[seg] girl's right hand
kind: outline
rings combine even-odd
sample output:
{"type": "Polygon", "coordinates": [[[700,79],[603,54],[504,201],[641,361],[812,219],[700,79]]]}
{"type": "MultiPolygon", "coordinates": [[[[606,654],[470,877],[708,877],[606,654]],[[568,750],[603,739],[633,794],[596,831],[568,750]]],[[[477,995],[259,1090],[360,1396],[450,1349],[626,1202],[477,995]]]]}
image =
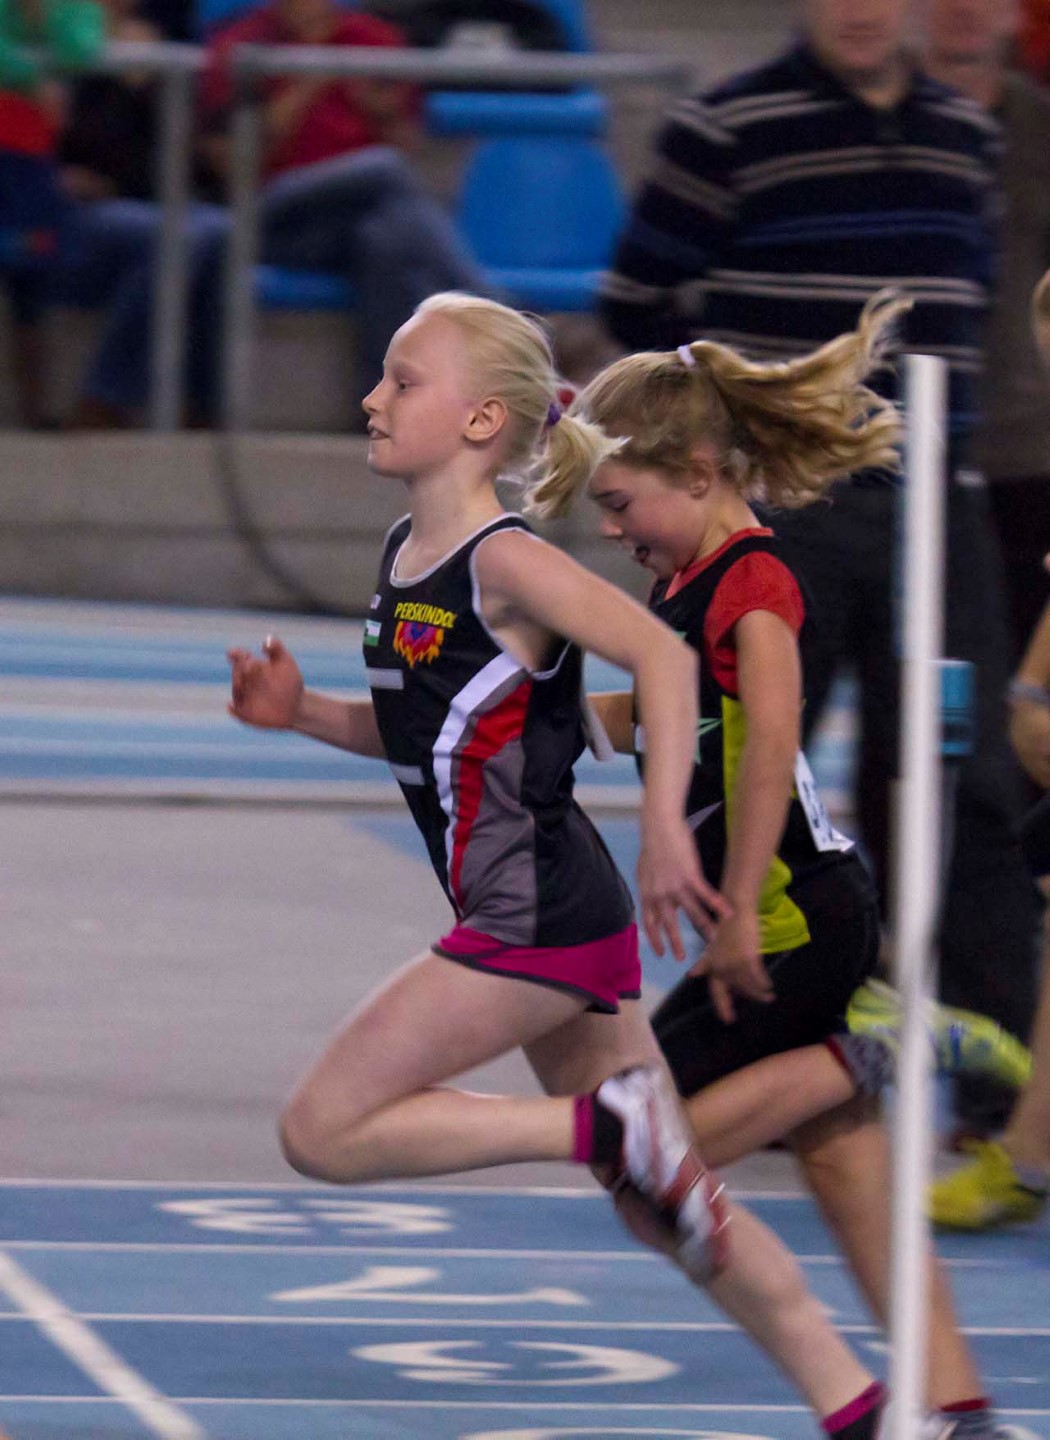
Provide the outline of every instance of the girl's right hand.
{"type": "Polygon", "coordinates": [[[654,951],[662,957],[666,940],[675,959],[681,964],[687,957],[680,929],[678,911],[682,910],[695,929],[708,941],[713,936],[717,922],[732,913],[729,904],[705,879],[697,853],[694,836],[684,819],[651,823],[643,813],[642,840],[637,869],[640,912],[645,933],[654,951]]]}
{"type": "Polygon", "coordinates": [[[737,1017],[732,995],[739,994],[758,1003],[768,1004],[775,1000],[775,991],[764,964],[760,946],[760,926],[757,910],[741,907],[732,915],[721,921],[699,960],[690,970],[689,975],[707,975],[712,1003],[718,1017],[724,1024],[734,1023],[737,1017]]]}
{"type": "Polygon", "coordinates": [[[304,682],[298,665],[277,637],[268,635],[262,647],[264,659],[242,649],[231,649],[226,653],[231,666],[232,697],[227,709],[231,715],[246,724],[262,728],[289,729],[295,724],[304,690],[304,682]]]}

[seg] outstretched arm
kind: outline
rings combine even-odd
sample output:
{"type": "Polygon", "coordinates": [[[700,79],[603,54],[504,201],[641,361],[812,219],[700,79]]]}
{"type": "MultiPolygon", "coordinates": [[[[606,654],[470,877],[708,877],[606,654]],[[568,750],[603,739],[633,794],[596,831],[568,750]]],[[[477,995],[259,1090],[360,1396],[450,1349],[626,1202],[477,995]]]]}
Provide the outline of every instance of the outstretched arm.
{"type": "Polygon", "coordinates": [[[307,690],[297,663],[276,636],[267,636],[261,658],[244,649],[231,649],[228,653],[231,669],[232,692],[228,712],[243,723],[257,727],[293,730],[339,748],[374,758],[384,758],[385,753],[379,735],[371,700],[345,701],[307,690]]]}

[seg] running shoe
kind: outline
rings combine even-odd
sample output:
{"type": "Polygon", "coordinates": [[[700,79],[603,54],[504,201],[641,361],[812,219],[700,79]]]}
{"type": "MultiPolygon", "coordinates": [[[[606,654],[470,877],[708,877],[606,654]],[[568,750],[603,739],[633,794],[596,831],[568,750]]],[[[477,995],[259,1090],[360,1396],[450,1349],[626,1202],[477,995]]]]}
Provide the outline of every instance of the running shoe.
{"type": "MultiPolygon", "coordinates": [[[[1027,1047],[990,1018],[976,1013],[930,1001],[927,1027],[938,1071],[947,1074],[983,1074],[1015,1089],[1023,1088],[1031,1076],[1031,1056],[1027,1047]]],[[[902,1019],[900,998],[892,986],[870,978],[854,992],[847,1008],[847,1025],[853,1033],[877,1035],[892,1048],[899,1049],[899,1033],[902,1019]]]]}
{"type": "MultiPolygon", "coordinates": [[[[920,1426],[917,1440],[952,1440],[959,1423],[944,1413],[935,1413],[927,1416],[920,1426]]],[[[996,1424],[991,1432],[992,1440],[1041,1440],[1034,1432],[1026,1428],[1012,1425],[996,1424]]],[[[880,1439],[892,1433],[891,1409],[887,1408],[883,1415],[882,1422],[879,1432],[880,1439]]]]}
{"type": "Polygon", "coordinates": [[[656,1065],[635,1066],[609,1078],[597,1090],[598,1101],[620,1118],[623,1128],[621,1156],[611,1187],[614,1192],[626,1185],[641,1195],[659,1223],[670,1228],[673,1234],[672,1250],[679,1264],[693,1280],[702,1285],[715,1276],[726,1263],[728,1244],[726,1229],[729,1216],[722,1185],[707,1171],[695,1149],[686,1116],[663,1068],[656,1065]]]}
{"type": "Polygon", "coordinates": [[[966,1141],[966,1148],[973,1158],[956,1171],[931,1185],[928,1197],[929,1216],[936,1226],[954,1230],[979,1231],[1036,1220],[1047,1206],[1048,1191],[1030,1188],[1021,1181],[1006,1150],[1000,1144],[990,1141],[966,1141]]]}

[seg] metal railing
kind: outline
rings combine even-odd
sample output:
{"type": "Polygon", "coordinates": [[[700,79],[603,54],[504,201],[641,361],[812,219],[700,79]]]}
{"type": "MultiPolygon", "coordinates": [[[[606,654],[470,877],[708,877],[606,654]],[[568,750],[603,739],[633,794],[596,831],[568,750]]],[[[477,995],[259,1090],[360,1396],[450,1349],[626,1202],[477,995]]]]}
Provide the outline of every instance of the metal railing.
{"type": "MultiPolygon", "coordinates": [[[[689,88],[696,76],[695,64],[671,55],[484,52],[471,48],[430,50],[371,47],[244,45],[235,46],[229,60],[234,87],[230,185],[231,222],[225,281],[222,429],[239,432],[250,428],[254,303],[254,268],[258,251],[258,204],[262,79],[285,74],[400,80],[435,86],[445,84],[526,90],[547,86],[580,84],[604,88],[652,82],[674,92],[689,88]]],[[[187,212],[189,206],[196,76],[207,64],[208,52],[200,46],[167,42],[113,42],[87,69],[105,74],[141,69],[159,75],[159,140],[157,184],[161,212],[151,355],[150,428],[161,431],[178,429],[182,409],[187,287],[187,212]]]]}

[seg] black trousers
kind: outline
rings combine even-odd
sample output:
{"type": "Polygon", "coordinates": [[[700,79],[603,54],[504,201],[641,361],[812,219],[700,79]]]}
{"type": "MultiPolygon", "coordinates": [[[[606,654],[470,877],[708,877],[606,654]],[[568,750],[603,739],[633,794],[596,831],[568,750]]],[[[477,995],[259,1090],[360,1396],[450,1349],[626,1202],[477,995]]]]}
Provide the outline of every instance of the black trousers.
{"type": "Polygon", "coordinates": [[[791,896],[806,918],[811,940],[797,949],[764,955],[764,962],[776,999],[769,1005],[734,996],[737,1019],[727,1026],[715,1013],[706,976],[687,976],[678,983],[651,1015],[653,1028],[681,1095],[689,1097],[717,1080],[763,1058],[821,1042],[846,1029],[846,1008],[853,992],[875,969],[879,951],[879,919],[871,879],[852,851],[791,887],[791,896]]]}
{"type": "Polygon", "coordinates": [[[1050,548],[1050,474],[998,480],[989,486],[990,506],[1004,561],[1005,583],[1014,650],[1017,660],[1023,654],[1050,595],[1050,578],[1042,568],[1043,557],[1050,548]]]}
{"type": "MultiPolygon", "coordinates": [[[[973,662],[975,675],[974,746],[956,776],[952,848],[947,858],[940,941],[940,994],[945,1001],[987,1014],[1024,1039],[1035,1007],[1040,899],[1022,861],[1016,830],[1022,810],[1021,772],[1006,742],[1004,691],[1013,663],[999,550],[989,517],[986,488],[949,482],[946,520],[945,651],[948,656],[973,662]]],[[[786,556],[808,587],[817,639],[807,653],[805,734],[811,733],[824,708],[833,679],[842,666],[854,668],[859,682],[859,745],[856,806],[861,842],[872,866],[884,915],[890,891],[891,781],[899,772],[899,549],[902,491],[889,483],[836,486],[830,502],[767,517],[785,544],[786,556]]],[[[985,1128],[1003,1121],[1012,1098],[984,1081],[964,1080],[956,1085],[959,1119],[985,1128]]]]}

